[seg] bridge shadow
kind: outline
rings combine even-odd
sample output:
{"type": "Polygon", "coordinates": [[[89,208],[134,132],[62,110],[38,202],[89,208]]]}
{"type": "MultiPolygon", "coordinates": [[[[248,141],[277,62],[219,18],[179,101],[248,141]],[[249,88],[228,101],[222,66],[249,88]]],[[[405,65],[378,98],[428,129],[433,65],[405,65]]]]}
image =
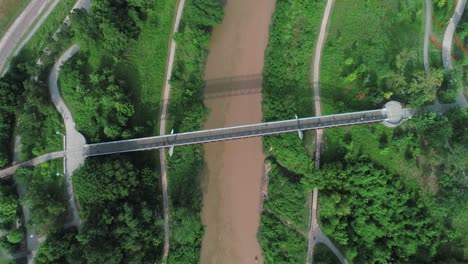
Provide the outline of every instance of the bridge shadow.
{"type": "Polygon", "coordinates": [[[216,79],[210,79],[205,81],[205,87],[203,91],[202,99],[209,99],[223,97],[236,96],[250,94],[256,94],[261,93],[262,89],[262,83],[263,81],[262,74],[254,74],[256,75],[251,75],[235,76],[216,79]]]}

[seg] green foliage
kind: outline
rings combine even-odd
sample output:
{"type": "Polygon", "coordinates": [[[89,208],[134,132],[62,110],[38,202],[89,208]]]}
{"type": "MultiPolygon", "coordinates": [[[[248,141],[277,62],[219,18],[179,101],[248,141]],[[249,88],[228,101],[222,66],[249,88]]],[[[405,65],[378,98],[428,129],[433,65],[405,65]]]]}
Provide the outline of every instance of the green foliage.
{"type": "Polygon", "coordinates": [[[261,217],[260,236],[260,241],[263,251],[264,262],[269,264],[298,263],[304,263],[307,250],[307,239],[296,232],[290,229],[275,217],[267,213],[263,213],[261,217]]]}
{"type": "Polygon", "coordinates": [[[91,66],[96,70],[101,64],[104,56],[114,61],[120,60],[120,56],[129,44],[130,40],[137,38],[147,16],[146,9],[153,2],[148,0],[137,1],[119,0],[98,0],[92,2],[92,12],[88,15],[85,10],[78,10],[73,13],[71,17],[72,24],[75,40],[83,51],[88,52],[90,56],[89,61],[91,66]]]}
{"type": "Polygon", "coordinates": [[[47,86],[41,82],[35,81],[31,79],[23,82],[23,95],[22,97],[24,101],[18,115],[18,132],[22,138],[22,158],[30,158],[52,151],[62,149],[62,139],[54,133],[62,130],[61,119],[58,113],[51,103],[47,86]]]}
{"type": "Polygon", "coordinates": [[[133,101],[134,103],[135,114],[132,120],[132,125],[141,126],[146,130],[141,134],[148,135],[153,135],[159,132],[158,120],[155,119],[155,114],[160,112],[161,90],[164,84],[165,70],[167,62],[168,50],[168,44],[170,39],[174,14],[177,2],[170,0],[154,1],[154,4],[147,10],[147,18],[136,41],[131,43],[125,51],[123,60],[117,67],[116,77],[125,80],[128,88],[134,95],[133,101]]]}
{"type": "Polygon", "coordinates": [[[406,262],[417,255],[421,250],[427,253],[427,259],[431,258],[440,242],[440,234],[437,229],[435,221],[431,217],[424,200],[416,189],[407,188],[399,177],[375,166],[367,162],[359,162],[343,167],[339,164],[331,164],[316,172],[314,176],[303,179],[305,184],[310,191],[315,187],[319,187],[322,200],[328,200],[329,205],[321,206],[320,214],[324,232],[334,237],[339,244],[348,248],[357,250],[357,255],[352,261],[358,263],[364,262],[375,263],[383,263],[394,260],[406,262]]]}
{"type": "Polygon", "coordinates": [[[24,230],[22,229],[14,229],[8,233],[7,238],[8,242],[15,244],[21,243],[25,236],[24,234],[24,230]]]}
{"type": "Polygon", "coordinates": [[[261,218],[261,224],[259,234],[260,241],[263,251],[263,256],[266,263],[297,263],[304,262],[307,249],[307,240],[305,234],[307,234],[308,226],[307,220],[309,211],[306,207],[306,193],[300,181],[302,177],[294,174],[272,161],[271,161],[268,176],[268,189],[267,196],[263,205],[264,209],[261,218]]]}
{"type": "MultiPolygon", "coordinates": [[[[435,87],[431,87],[427,83],[433,79],[425,80],[422,69],[422,58],[418,56],[422,43],[420,22],[421,18],[422,2],[406,0],[402,1],[390,0],[392,1],[372,0],[363,4],[350,0],[337,2],[333,10],[328,34],[323,53],[321,72],[321,94],[324,110],[328,113],[333,113],[373,108],[388,100],[385,95],[393,94],[393,98],[405,103],[410,101],[407,92],[414,98],[431,93],[435,87]],[[423,79],[424,83],[419,84],[418,81],[423,79]],[[418,91],[417,87],[426,88],[418,91]]],[[[422,98],[426,101],[432,98],[422,98]]]]}
{"type": "MultiPolygon", "coordinates": [[[[171,82],[171,95],[169,111],[169,123],[168,127],[172,128],[177,132],[183,132],[197,130],[201,127],[207,112],[202,103],[202,90],[205,84],[202,79],[208,48],[211,26],[221,23],[223,14],[222,7],[217,0],[189,0],[186,4],[179,31],[175,36],[177,47],[175,62],[171,82]]],[[[200,218],[201,202],[201,193],[199,179],[199,175],[203,165],[203,154],[201,146],[188,146],[175,149],[174,155],[168,159],[168,173],[170,184],[171,201],[173,205],[171,216],[171,252],[168,259],[169,263],[197,263],[199,259],[203,229],[200,218]]]]}
{"type": "Polygon", "coordinates": [[[21,204],[30,208],[31,219],[27,224],[32,226],[37,231],[41,234],[45,234],[50,228],[56,224],[62,224],[63,218],[67,212],[66,203],[65,184],[62,176],[57,176],[57,172],[62,171],[62,163],[57,161],[44,163],[32,169],[22,168],[18,169],[15,175],[16,180],[26,187],[26,193],[21,199],[21,204]]]}
{"type": "Polygon", "coordinates": [[[55,229],[50,231],[48,235],[47,239],[44,243],[40,244],[37,254],[34,259],[35,263],[40,264],[52,264],[75,263],[85,263],[81,253],[79,250],[78,241],[76,240],[77,230],[73,229],[64,230],[60,229],[59,230],[55,229]]]}
{"type": "MultiPolygon", "coordinates": [[[[293,118],[296,114],[300,116],[313,116],[312,89],[310,80],[311,68],[311,59],[320,22],[321,12],[325,3],[318,1],[310,0],[297,2],[285,1],[277,3],[275,13],[273,17],[273,24],[266,53],[263,77],[263,113],[265,121],[274,121],[293,118]]],[[[292,171],[299,174],[310,172],[313,166],[303,144],[296,135],[290,134],[264,138],[264,151],[273,156],[278,163],[292,171]]]]}
{"type": "Polygon", "coordinates": [[[87,263],[133,263],[154,262],[160,259],[160,250],[162,239],[162,216],[156,210],[159,203],[154,194],[154,190],[158,189],[157,175],[148,169],[137,169],[130,160],[122,156],[118,156],[111,158],[97,158],[89,160],[79,169],[74,174],[73,183],[78,201],[82,207],[81,217],[85,220],[81,232],[75,237],[79,244],[79,249],[87,263]]]}
{"type": "Polygon", "coordinates": [[[131,128],[129,124],[129,120],[134,114],[134,108],[129,97],[129,92],[126,88],[126,83],[116,77],[112,68],[103,68],[91,73],[87,74],[83,61],[86,58],[75,58],[68,62],[62,67],[60,81],[60,86],[64,95],[64,99],[70,106],[73,110],[78,129],[92,142],[98,142],[104,140],[110,140],[122,138],[129,138],[135,135],[139,128],[131,128]]]}
{"type": "Polygon", "coordinates": [[[12,186],[4,185],[0,185],[0,218],[3,225],[7,225],[12,226],[16,224],[17,217],[16,216],[18,209],[19,204],[16,196],[14,188],[12,186]]]}
{"type": "Polygon", "coordinates": [[[438,91],[437,92],[438,97],[442,104],[443,103],[454,103],[459,94],[463,86],[462,82],[463,74],[459,69],[455,69],[453,70],[445,73],[444,78],[442,85],[438,91]]]}

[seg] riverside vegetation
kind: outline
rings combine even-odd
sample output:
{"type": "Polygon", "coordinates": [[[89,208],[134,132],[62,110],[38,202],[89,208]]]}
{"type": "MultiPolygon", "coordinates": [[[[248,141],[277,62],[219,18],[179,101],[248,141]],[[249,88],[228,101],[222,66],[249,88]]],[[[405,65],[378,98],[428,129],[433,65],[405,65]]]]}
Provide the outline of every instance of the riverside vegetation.
{"type": "MultiPolygon", "coordinates": [[[[151,63],[150,60],[161,59],[165,62],[167,45],[175,4],[169,1],[154,3],[150,1],[93,1],[92,11],[89,15],[80,9],[71,15],[71,28],[67,32],[70,43],[78,43],[81,51],[64,65],[60,75],[60,84],[65,101],[69,104],[76,120],[77,127],[89,141],[95,142],[139,136],[153,133],[158,124],[153,115],[145,111],[159,109],[159,97],[165,63],[151,63]],[[156,41],[156,50],[149,46],[144,47],[156,57],[135,58],[136,48],[158,38],[166,39],[156,41]],[[157,23],[166,29],[149,30],[157,23]],[[145,74],[152,71],[161,72],[148,78],[145,74]],[[140,113],[153,119],[142,119],[140,113]],[[159,6],[165,13],[155,12],[159,6]],[[140,61],[148,67],[136,66],[140,61]],[[159,85],[154,90],[154,81],[159,85]]],[[[139,153],[131,155],[118,155],[110,157],[89,159],[74,175],[73,182],[83,224],[81,231],[59,228],[50,230],[47,241],[39,248],[36,263],[133,263],[159,262],[161,258],[163,236],[161,198],[159,192],[159,176],[155,173],[157,156],[153,154],[139,153]]],[[[179,131],[189,130],[200,126],[206,113],[201,103],[202,75],[206,58],[210,27],[220,23],[222,18],[222,6],[218,1],[204,0],[200,1],[187,1],[179,35],[174,36],[179,44],[173,76],[173,94],[170,116],[173,127],[179,131]],[[193,119],[186,118],[187,105],[192,108],[193,119]]],[[[201,156],[195,155],[201,149],[179,148],[169,162],[169,175],[171,183],[171,248],[169,263],[198,263],[203,232],[200,216],[201,193],[198,187],[193,189],[195,180],[189,178],[202,164],[201,156]],[[182,162],[185,158],[183,165],[176,168],[173,164],[182,162]]]]}
{"type": "MultiPolygon", "coordinates": [[[[464,172],[467,168],[466,153],[468,142],[465,124],[468,120],[466,109],[454,109],[441,116],[431,113],[423,113],[395,129],[385,128],[381,124],[365,126],[331,129],[326,131],[321,170],[313,168],[311,134],[306,134],[304,144],[294,134],[263,139],[271,166],[267,199],[264,206],[259,235],[266,263],[295,263],[304,262],[307,250],[308,210],[307,197],[314,187],[319,188],[320,225],[324,233],[331,238],[350,262],[359,263],[399,262],[406,263],[455,263],[463,261],[463,250],[467,249],[466,217],[467,213],[464,172]]],[[[420,25],[423,5],[412,1],[374,1],[360,3],[349,1],[335,2],[322,62],[321,93],[325,114],[379,108],[388,100],[395,99],[413,107],[428,104],[436,98],[432,87],[441,86],[444,81],[443,71],[436,68],[428,78],[422,67],[422,58],[418,56],[423,34],[420,25]]],[[[309,12],[316,12],[315,17],[319,17],[324,8],[313,1],[277,2],[266,58],[264,74],[264,116],[267,121],[297,115],[311,115],[312,110],[303,98],[312,88],[306,80],[310,80],[310,64],[317,33],[305,33],[319,26],[320,21],[305,18],[309,12]]],[[[322,249],[318,251],[320,263],[335,263],[336,259],[322,249]]]]}

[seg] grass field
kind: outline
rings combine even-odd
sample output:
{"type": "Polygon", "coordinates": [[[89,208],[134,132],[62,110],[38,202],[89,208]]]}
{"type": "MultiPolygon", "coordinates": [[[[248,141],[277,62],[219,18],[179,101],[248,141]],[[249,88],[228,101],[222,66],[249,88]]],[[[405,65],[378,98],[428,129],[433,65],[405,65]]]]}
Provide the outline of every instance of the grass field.
{"type": "Polygon", "coordinates": [[[147,127],[151,127],[150,135],[155,135],[159,132],[158,123],[160,110],[161,95],[164,84],[165,71],[168,54],[169,40],[171,33],[174,14],[176,5],[176,1],[171,1],[165,0],[156,2],[156,7],[151,12],[138,40],[130,45],[125,55],[126,61],[120,65],[120,76],[127,80],[135,95],[134,101],[135,103],[135,124],[147,127]]]}
{"type": "Polygon", "coordinates": [[[31,0],[0,0],[0,38],[8,28],[14,21],[19,14],[20,14],[31,0]]]}
{"type": "Polygon", "coordinates": [[[321,89],[322,105],[326,114],[343,112],[351,110],[369,109],[375,107],[375,103],[369,95],[373,94],[377,88],[386,91],[390,91],[392,87],[386,87],[382,81],[394,66],[397,55],[405,50],[412,56],[415,67],[423,69],[422,54],[422,45],[424,33],[424,26],[422,20],[424,9],[422,3],[413,1],[369,1],[365,4],[354,1],[336,1],[333,11],[327,39],[323,52],[323,57],[321,69],[321,89]]]}

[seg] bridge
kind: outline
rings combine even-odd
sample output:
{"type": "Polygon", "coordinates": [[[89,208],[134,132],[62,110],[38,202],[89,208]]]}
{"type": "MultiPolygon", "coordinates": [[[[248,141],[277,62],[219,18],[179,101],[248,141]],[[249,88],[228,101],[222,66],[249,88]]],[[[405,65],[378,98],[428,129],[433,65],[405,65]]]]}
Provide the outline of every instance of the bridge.
{"type": "Polygon", "coordinates": [[[315,117],[299,118],[287,120],[221,128],[174,134],[117,141],[85,145],[83,154],[87,157],[129,152],[151,150],[165,148],[172,148],[178,146],[207,143],[218,141],[239,139],[251,137],[264,136],[272,135],[297,131],[301,139],[302,137],[302,131],[307,130],[330,128],[343,126],[367,124],[381,122],[390,127],[398,125],[406,119],[411,117],[412,113],[412,109],[403,109],[398,102],[392,101],[386,104],[383,109],[348,113],[315,117]]]}
{"type": "Polygon", "coordinates": [[[69,149],[65,152],[61,152],[49,153],[32,160],[28,161],[0,170],[0,178],[13,174],[18,167],[34,166],[47,161],[63,157],[64,155],[81,156],[88,157],[130,152],[152,150],[165,148],[169,148],[171,153],[175,146],[180,146],[213,142],[279,134],[292,132],[296,132],[302,140],[302,131],[327,128],[355,125],[361,125],[381,122],[390,127],[394,127],[399,125],[414,114],[415,110],[401,107],[400,103],[393,101],[389,101],[382,109],[321,116],[302,118],[229,127],[166,135],[108,142],[92,144],[86,144],[80,147],[69,149]]]}

